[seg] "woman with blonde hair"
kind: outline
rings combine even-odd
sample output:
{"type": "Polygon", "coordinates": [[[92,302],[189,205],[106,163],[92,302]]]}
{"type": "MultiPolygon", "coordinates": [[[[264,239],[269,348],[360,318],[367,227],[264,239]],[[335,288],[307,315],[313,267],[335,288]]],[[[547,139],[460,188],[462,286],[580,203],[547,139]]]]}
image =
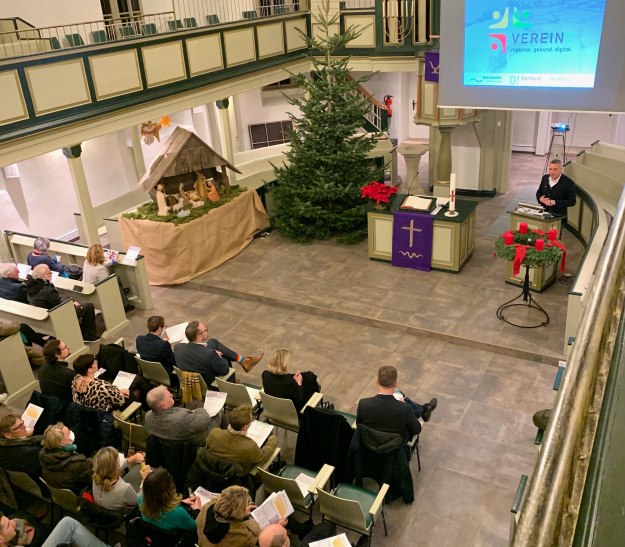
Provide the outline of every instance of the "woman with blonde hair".
{"type": "MultiPolygon", "coordinates": [[[[93,456],[93,472],[92,491],[94,500],[96,504],[106,509],[113,510],[135,507],[138,503],[138,496],[132,484],[128,483],[121,477],[122,471],[128,464],[141,464],[144,460],[144,455],[139,452],[120,462],[119,452],[114,447],[106,447],[101,449],[93,456]]],[[[140,471],[142,480],[150,472],[148,467],[144,471],[140,471]]]]}
{"type": "Polygon", "coordinates": [[[233,547],[256,547],[261,530],[258,524],[249,514],[256,508],[250,497],[248,490],[241,486],[232,486],[223,490],[221,494],[202,508],[197,518],[198,544],[202,547],[224,546],[233,547]]]}
{"type": "MultiPolygon", "coordinates": [[[[178,494],[172,477],[166,469],[160,467],[148,473],[143,482],[142,491],[139,496],[139,505],[142,517],[145,522],[164,530],[181,530],[196,533],[196,523],[194,519],[181,503],[182,497],[178,494]]],[[[194,501],[196,507],[198,502],[194,501]]]]}
{"type": "MultiPolygon", "coordinates": [[[[110,275],[109,268],[117,262],[114,258],[110,259],[105,259],[104,250],[101,244],[96,243],[91,245],[87,252],[83,266],[82,281],[94,284],[102,281],[110,275]]],[[[119,276],[117,279],[121,296],[125,311],[130,311],[135,307],[130,303],[122,286],[119,276]]]]}
{"type": "Polygon", "coordinates": [[[104,251],[101,244],[93,244],[88,249],[83,266],[83,281],[90,283],[97,283],[107,278],[109,275],[108,267],[113,265],[116,261],[112,260],[105,260],[104,251]]]}
{"type": "Polygon", "coordinates": [[[295,374],[288,373],[288,366],[290,358],[290,352],[286,349],[277,349],[272,352],[267,370],[263,371],[262,376],[263,391],[271,396],[288,399],[292,400],[297,411],[300,411],[313,393],[320,391],[320,387],[317,381],[316,375],[310,371],[302,373],[298,370],[295,374]]]}
{"type": "Polygon", "coordinates": [[[83,488],[87,486],[91,480],[92,472],[92,461],[83,455],[76,452],[77,447],[73,442],[73,433],[61,421],[56,424],[48,426],[43,435],[42,446],[39,456],[43,478],[52,487],[69,489],[79,494],[83,488]]]}

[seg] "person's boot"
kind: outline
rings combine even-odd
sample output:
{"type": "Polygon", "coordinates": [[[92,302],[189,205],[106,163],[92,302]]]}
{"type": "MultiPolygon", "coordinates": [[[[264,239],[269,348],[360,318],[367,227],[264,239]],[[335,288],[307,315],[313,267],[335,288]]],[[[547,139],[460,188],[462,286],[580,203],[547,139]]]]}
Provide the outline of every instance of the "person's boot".
{"type": "Polygon", "coordinates": [[[249,356],[245,357],[241,364],[242,367],[246,373],[249,373],[252,368],[261,360],[264,355],[264,353],[259,354],[261,355],[255,356],[249,356]]]}
{"type": "Polygon", "coordinates": [[[436,398],[432,398],[429,402],[423,405],[423,409],[422,418],[424,422],[428,422],[431,418],[431,415],[432,411],[436,409],[437,405],[437,400],[436,398]]]}

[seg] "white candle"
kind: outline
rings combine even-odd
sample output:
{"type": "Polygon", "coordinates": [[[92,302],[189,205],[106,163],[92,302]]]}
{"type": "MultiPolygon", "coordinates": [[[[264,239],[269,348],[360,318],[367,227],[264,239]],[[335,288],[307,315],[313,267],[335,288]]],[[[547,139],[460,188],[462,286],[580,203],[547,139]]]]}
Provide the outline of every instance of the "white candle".
{"type": "Polygon", "coordinates": [[[450,196],[449,211],[455,211],[455,207],[456,187],[456,175],[455,173],[451,173],[450,178],[450,196]]]}

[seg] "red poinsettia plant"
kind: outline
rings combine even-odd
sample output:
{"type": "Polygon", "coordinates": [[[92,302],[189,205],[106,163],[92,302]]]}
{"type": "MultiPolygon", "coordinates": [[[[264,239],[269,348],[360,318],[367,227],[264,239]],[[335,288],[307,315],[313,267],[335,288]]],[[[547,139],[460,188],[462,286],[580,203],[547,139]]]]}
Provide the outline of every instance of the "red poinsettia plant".
{"type": "Polygon", "coordinates": [[[389,203],[391,195],[397,193],[397,186],[390,186],[380,182],[372,181],[361,188],[361,197],[375,200],[376,204],[385,203],[389,203]]]}

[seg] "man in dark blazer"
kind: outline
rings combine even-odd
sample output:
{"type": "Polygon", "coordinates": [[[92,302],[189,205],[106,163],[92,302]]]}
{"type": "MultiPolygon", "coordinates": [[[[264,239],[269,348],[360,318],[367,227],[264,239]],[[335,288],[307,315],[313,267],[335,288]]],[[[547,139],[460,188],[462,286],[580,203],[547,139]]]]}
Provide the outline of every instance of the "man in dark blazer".
{"type": "Polygon", "coordinates": [[[431,399],[429,403],[421,405],[404,396],[397,388],[397,369],[392,366],[383,366],[378,369],[377,383],[379,387],[378,394],[373,397],[363,399],[359,401],[357,411],[357,423],[361,423],[373,429],[400,434],[404,439],[408,440],[414,435],[420,433],[421,429],[419,418],[426,422],[430,420],[432,411],[437,407],[437,398],[431,399]]]}
{"type": "Polygon", "coordinates": [[[174,353],[177,365],[181,370],[200,373],[209,387],[216,377],[228,373],[231,363],[239,363],[245,372],[249,372],[262,358],[263,354],[256,356],[243,356],[228,348],[215,339],[209,339],[206,326],[196,320],[189,322],[185,330],[185,335],[189,343],[178,343],[174,349],[174,353]]]}
{"type": "Polygon", "coordinates": [[[558,159],[553,159],[548,166],[548,174],[543,175],[540,185],[536,193],[536,197],[539,203],[544,206],[547,211],[554,215],[562,216],[566,218],[567,212],[567,208],[576,205],[575,183],[571,179],[562,173],[562,162],[558,159]]]}
{"type": "Polygon", "coordinates": [[[176,364],[175,357],[168,336],[163,336],[163,332],[165,328],[164,318],[161,316],[151,316],[147,322],[148,333],[145,335],[141,335],[136,338],[136,349],[142,359],[161,363],[171,376],[173,373],[173,368],[176,364]]]}

